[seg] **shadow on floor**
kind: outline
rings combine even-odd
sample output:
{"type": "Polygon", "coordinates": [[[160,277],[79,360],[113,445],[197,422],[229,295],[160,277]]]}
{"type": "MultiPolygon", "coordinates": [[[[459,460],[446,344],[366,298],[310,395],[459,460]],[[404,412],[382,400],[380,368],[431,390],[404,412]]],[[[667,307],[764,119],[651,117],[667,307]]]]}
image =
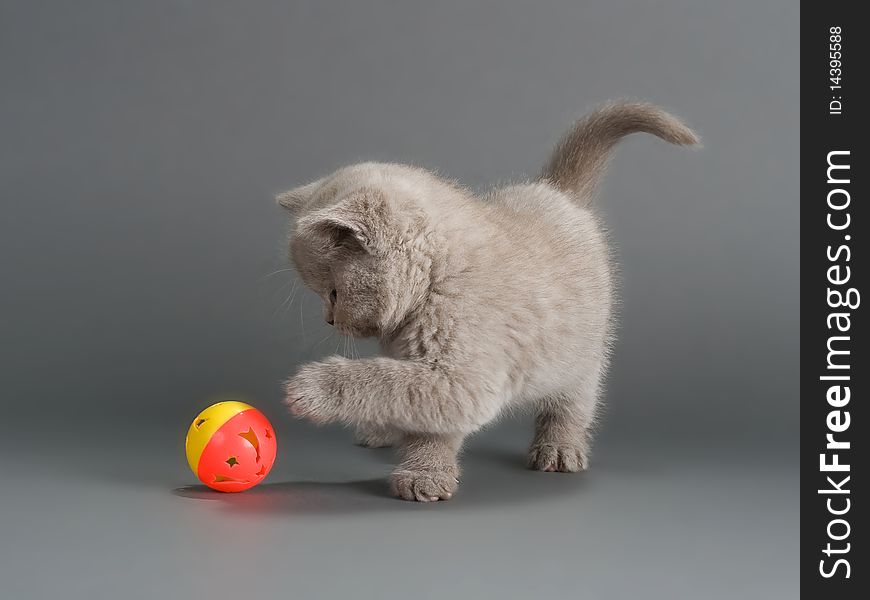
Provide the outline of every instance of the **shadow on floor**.
{"type": "Polygon", "coordinates": [[[376,511],[439,510],[465,510],[517,503],[545,503],[561,495],[576,493],[590,482],[590,474],[541,473],[524,468],[523,455],[487,450],[468,457],[463,463],[464,467],[461,486],[454,499],[447,502],[421,503],[403,501],[390,496],[388,482],[385,478],[340,482],[306,481],[291,481],[262,484],[243,493],[225,493],[214,491],[203,485],[186,486],[174,489],[171,493],[183,498],[206,502],[215,502],[235,512],[297,514],[325,514],[358,513],[376,511]]]}

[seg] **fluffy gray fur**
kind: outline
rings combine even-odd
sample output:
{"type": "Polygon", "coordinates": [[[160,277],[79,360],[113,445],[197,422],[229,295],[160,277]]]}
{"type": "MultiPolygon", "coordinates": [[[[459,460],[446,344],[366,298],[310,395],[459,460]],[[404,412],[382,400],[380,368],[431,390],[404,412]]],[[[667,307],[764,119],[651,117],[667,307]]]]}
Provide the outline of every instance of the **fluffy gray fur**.
{"type": "Polygon", "coordinates": [[[592,430],[611,343],[614,298],[613,267],[604,232],[591,202],[615,144],[626,134],[648,132],[674,144],[695,145],[697,136],[678,119],[650,104],[621,102],[604,105],[576,124],[560,142],[538,181],[497,188],[482,198],[421,168],[396,164],[360,163],[278,196],[278,202],[296,217],[290,235],[291,258],[303,282],[323,299],[325,319],[347,336],[378,337],[384,356],[357,360],[336,356],[305,365],[286,382],[286,401],[293,413],[318,423],[341,422],[357,428],[359,442],[372,447],[400,443],[405,457],[391,477],[393,493],[406,500],[431,501],[450,499],[459,485],[458,453],[464,439],[512,407],[532,405],[538,417],[528,457],[531,469],[572,472],[587,468],[592,430]]]}

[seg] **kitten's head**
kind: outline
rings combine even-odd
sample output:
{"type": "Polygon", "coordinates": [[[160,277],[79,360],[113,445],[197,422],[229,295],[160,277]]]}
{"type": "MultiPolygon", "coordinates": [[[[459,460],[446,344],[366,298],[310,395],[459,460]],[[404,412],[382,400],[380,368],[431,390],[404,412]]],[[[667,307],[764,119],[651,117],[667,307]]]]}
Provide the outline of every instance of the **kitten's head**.
{"type": "Polygon", "coordinates": [[[383,173],[392,166],[367,164],[343,169],[330,176],[279,195],[276,201],[296,218],[289,242],[291,260],[304,283],[322,298],[324,319],[343,333],[359,337],[379,336],[394,330],[425,295],[428,284],[429,261],[423,248],[426,219],[409,196],[410,186],[398,185],[383,173]]]}

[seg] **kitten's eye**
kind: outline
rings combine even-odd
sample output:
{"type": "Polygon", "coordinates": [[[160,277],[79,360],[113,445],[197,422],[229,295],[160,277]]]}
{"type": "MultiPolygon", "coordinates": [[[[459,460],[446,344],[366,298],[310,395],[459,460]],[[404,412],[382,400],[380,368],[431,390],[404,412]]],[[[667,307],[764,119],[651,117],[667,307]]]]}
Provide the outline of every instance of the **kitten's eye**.
{"type": "Polygon", "coordinates": [[[334,289],[333,289],[330,294],[330,299],[333,304],[337,301],[337,291],[334,289]]]}

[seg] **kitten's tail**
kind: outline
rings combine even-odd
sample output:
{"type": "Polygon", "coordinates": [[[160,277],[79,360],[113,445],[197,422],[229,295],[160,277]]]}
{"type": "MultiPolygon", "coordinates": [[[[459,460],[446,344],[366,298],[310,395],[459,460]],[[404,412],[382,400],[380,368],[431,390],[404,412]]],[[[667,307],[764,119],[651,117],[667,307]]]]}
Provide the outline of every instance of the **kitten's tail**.
{"type": "Polygon", "coordinates": [[[605,172],[614,147],[620,139],[627,135],[638,132],[650,133],[673,144],[693,146],[699,144],[699,139],[695,133],[676,117],[651,104],[638,102],[619,101],[605,104],[578,121],[559,143],[540,177],[562,190],[574,194],[581,205],[588,205],[594,197],[597,188],[605,172]]]}

